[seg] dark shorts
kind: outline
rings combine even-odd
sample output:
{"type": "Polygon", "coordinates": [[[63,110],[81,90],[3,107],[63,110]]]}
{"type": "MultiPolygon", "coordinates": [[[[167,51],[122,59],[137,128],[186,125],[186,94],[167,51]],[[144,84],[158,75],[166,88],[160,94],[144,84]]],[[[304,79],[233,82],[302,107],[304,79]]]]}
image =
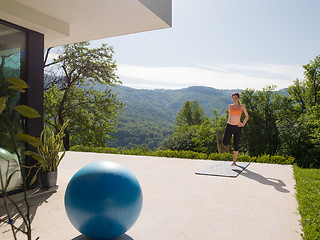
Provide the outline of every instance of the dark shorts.
{"type": "Polygon", "coordinates": [[[234,151],[238,151],[239,149],[239,143],[242,131],[242,128],[237,126],[238,125],[233,125],[227,124],[227,125],[225,129],[223,141],[223,144],[227,146],[228,145],[230,145],[232,135],[234,135],[234,139],[233,143],[234,151]]]}

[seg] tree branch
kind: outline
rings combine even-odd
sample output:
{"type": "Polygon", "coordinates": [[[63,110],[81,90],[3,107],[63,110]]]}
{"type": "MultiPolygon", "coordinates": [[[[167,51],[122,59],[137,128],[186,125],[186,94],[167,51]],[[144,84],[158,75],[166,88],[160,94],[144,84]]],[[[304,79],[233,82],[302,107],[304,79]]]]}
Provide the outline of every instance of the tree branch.
{"type": "Polygon", "coordinates": [[[52,48],[51,46],[50,48],[48,48],[45,55],[44,65],[46,68],[46,63],[48,59],[49,53],[52,48]]]}

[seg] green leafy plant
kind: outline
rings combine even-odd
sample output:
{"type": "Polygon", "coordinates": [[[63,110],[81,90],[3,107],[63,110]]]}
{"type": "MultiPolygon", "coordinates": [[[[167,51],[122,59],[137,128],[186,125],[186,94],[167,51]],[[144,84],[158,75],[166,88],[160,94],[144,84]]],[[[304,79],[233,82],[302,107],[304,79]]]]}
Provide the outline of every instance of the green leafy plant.
{"type": "MultiPolygon", "coordinates": [[[[17,169],[10,172],[7,170],[5,174],[0,168],[0,192],[3,197],[4,207],[7,215],[5,219],[0,218],[0,222],[6,223],[10,225],[14,239],[17,239],[16,232],[21,232],[25,234],[28,240],[31,240],[31,229],[30,204],[28,203],[27,192],[27,179],[30,177],[31,169],[37,166],[31,166],[31,167],[23,165],[20,151],[18,149],[19,142],[26,142],[35,147],[39,146],[39,142],[35,137],[22,133],[20,128],[13,124],[13,118],[16,118],[16,113],[18,113],[25,118],[37,118],[41,116],[37,111],[30,107],[20,104],[16,101],[15,96],[20,93],[24,93],[29,86],[25,81],[17,78],[9,78],[2,81],[0,85],[4,87],[3,95],[0,99],[0,113],[3,125],[4,123],[8,129],[8,133],[10,141],[10,145],[19,162],[17,169]],[[26,206],[26,211],[21,210],[21,205],[14,201],[7,191],[14,174],[18,172],[21,174],[24,197],[24,202],[26,206]],[[21,218],[26,229],[21,228],[22,225],[17,227],[11,213],[9,206],[10,202],[15,208],[18,214],[21,218]]],[[[31,180],[29,185],[32,185],[36,179],[36,173],[31,180]]],[[[1,160],[8,160],[4,159],[1,160]]],[[[9,162],[8,167],[9,169],[9,162]]]]}
{"type": "Polygon", "coordinates": [[[57,171],[58,166],[65,155],[65,150],[59,157],[59,154],[61,151],[63,144],[64,131],[68,124],[68,120],[62,126],[59,133],[57,134],[47,126],[43,129],[39,139],[40,143],[37,149],[38,153],[30,151],[26,151],[25,154],[31,156],[39,162],[39,168],[44,172],[57,171]]]}

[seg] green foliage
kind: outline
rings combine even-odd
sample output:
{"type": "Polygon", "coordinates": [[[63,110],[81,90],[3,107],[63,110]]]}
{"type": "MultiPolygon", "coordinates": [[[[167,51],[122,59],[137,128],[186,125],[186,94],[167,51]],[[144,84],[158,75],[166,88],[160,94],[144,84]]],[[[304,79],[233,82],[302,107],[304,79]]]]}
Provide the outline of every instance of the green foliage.
{"type": "Polygon", "coordinates": [[[212,153],[217,151],[217,144],[215,136],[217,130],[214,127],[211,121],[212,120],[208,118],[203,121],[203,122],[200,126],[197,132],[195,137],[192,138],[193,143],[194,142],[196,151],[201,152],[208,154],[212,153]]]}
{"type": "MultiPolygon", "coordinates": [[[[140,145],[155,150],[159,145],[161,150],[186,151],[201,152],[208,155],[217,151],[216,136],[217,131],[223,132],[228,114],[222,115],[230,99],[231,92],[220,92],[216,89],[197,87],[178,90],[137,90],[124,87],[118,87],[119,98],[127,105],[117,128],[119,132],[112,135],[120,138],[113,144],[108,142],[108,146],[126,148],[132,148],[140,145]],[[197,124],[193,119],[194,109],[199,109],[201,124],[197,124]],[[211,119],[205,115],[214,108],[218,108],[211,119]],[[209,105],[209,99],[220,98],[219,102],[209,105]],[[173,126],[175,117],[178,125],[173,126]],[[160,131],[159,125],[163,126],[160,131]],[[197,103],[192,106],[192,102],[197,103]]],[[[320,166],[320,153],[319,92],[319,56],[305,66],[305,79],[301,82],[298,78],[287,91],[275,91],[275,86],[267,86],[261,91],[247,89],[241,93],[241,101],[246,107],[251,118],[243,129],[240,145],[241,152],[258,158],[252,161],[258,162],[274,162],[278,163],[293,162],[292,159],[273,159],[275,155],[286,156],[293,156],[298,166],[313,167],[320,166]]],[[[238,159],[242,158],[240,154],[238,159]]]]}
{"type": "Polygon", "coordinates": [[[177,158],[194,159],[207,159],[207,155],[203,153],[200,153],[192,151],[182,151],[164,150],[158,150],[153,153],[153,156],[163,157],[172,158],[177,158]]]}
{"type": "MultiPolygon", "coordinates": [[[[171,150],[159,150],[153,151],[148,148],[142,146],[129,149],[120,149],[105,147],[98,147],[75,145],[77,146],[72,146],[71,151],[91,152],[104,153],[116,154],[133,155],[150,156],[161,157],[174,158],[197,159],[210,160],[233,161],[233,154],[229,153],[222,153],[222,154],[214,152],[209,155],[193,151],[189,151],[181,150],[183,151],[171,150]]],[[[290,165],[294,163],[295,159],[290,156],[277,156],[263,155],[255,157],[251,157],[245,154],[238,154],[238,161],[243,162],[273,163],[274,164],[288,164],[290,165]]]]}
{"type": "MultiPolygon", "coordinates": [[[[31,171],[35,166],[24,166],[21,156],[22,147],[27,142],[34,146],[38,146],[38,141],[32,136],[23,133],[24,122],[26,118],[37,118],[41,115],[35,110],[25,105],[19,104],[20,94],[26,92],[25,89],[29,87],[23,80],[15,78],[3,79],[2,72],[1,70],[0,85],[0,128],[1,140],[0,144],[8,154],[12,155],[11,159],[5,159],[1,156],[1,161],[8,161],[7,168],[6,170],[0,168],[0,192],[2,195],[5,208],[9,222],[0,219],[0,221],[10,225],[14,239],[16,239],[17,232],[22,232],[31,240],[31,234],[32,230],[31,226],[30,207],[27,196],[27,181],[30,175],[31,171]],[[25,209],[23,211],[20,205],[6,193],[9,189],[10,183],[17,172],[21,176],[24,198],[25,209]],[[7,204],[12,203],[17,211],[17,214],[13,219],[11,209],[10,211],[7,204]],[[18,226],[17,225],[14,218],[21,218],[23,223],[22,225],[18,226]],[[13,158],[14,163],[15,162],[13,168],[11,162],[13,158]]],[[[30,181],[30,185],[32,185],[36,179],[37,174],[35,174],[30,181]]]]}
{"type": "Polygon", "coordinates": [[[176,118],[176,124],[178,127],[186,125],[191,126],[196,125],[200,125],[204,120],[204,112],[203,107],[200,107],[199,103],[196,101],[191,102],[188,100],[187,100],[182,107],[182,108],[178,113],[177,117],[176,118]]]}
{"type": "Polygon", "coordinates": [[[4,96],[0,98],[0,115],[1,113],[5,108],[6,106],[6,97],[4,96]]]}
{"type": "Polygon", "coordinates": [[[272,155],[276,154],[279,147],[279,135],[278,130],[276,124],[278,111],[282,108],[282,96],[274,90],[275,86],[270,86],[265,88],[261,91],[257,91],[250,89],[246,89],[241,95],[241,102],[245,105],[250,117],[250,118],[243,130],[240,144],[240,148],[244,151],[248,152],[250,156],[255,156],[260,155],[265,153],[272,155]]]}
{"type": "Polygon", "coordinates": [[[213,152],[217,152],[218,151],[217,142],[217,132],[223,132],[227,121],[227,115],[220,117],[218,115],[218,110],[214,109],[213,112],[214,117],[211,119],[207,117],[202,123],[199,128],[197,132],[195,137],[192,138],[193,143],[194,141],[195,146],[194,150],[198,152],[202,152],[207,154],[208,155],[213,152]]]}
{"type": "Polygon", "coordinates": [[[295,159],[291,156],[279,156],[275,155],[271,156],[271,155],[264,154],[257,157],[255,157],[255,162],[262,163],[279,164],[283,164],[292,165],[295,161],[295,159]]]}
{"type": "Polygon", "coordinates": [[[195,137],[196,137],[198,127],[199,126],[195,125],[190,126],[186,124],[175,128],[175,131],[171,137],[164,140],[160,145],[160,149],[164,150],[168,149],[176,151],[192,151],[195,149],[195,145],[193,140],[191,140],[195,137]]]}
{"type": "Polygon", "coordinates": [[[137,155],[150,156],[152,155],[152,151],[147,147],[140,146],[136,146],[130,149],[123,149],[119,152],[122,154],[127,155],[137,155]]]}
{"type": "Polygon", "coordinates": [[[18,132],[15,136],[17,140],[25,142],[36,148],[40,145],[40,141],[34,137],[27,134],[19,133],[18,132]]]}
{"type": "Polygon", "coordinates": [[[132,148],[138,146],[144,146],[154,150],[158,148],[161,142],[172,134],[172,126],[167,125],[164,123],[150,122],[146,120],[137,119],[133,118],[124,118],[123,116],[119,116],[119,122],[117,128],[117,132],[111,135],[117,139],[112,139],[108,140],[106,145],[111,147],[126,148],[132,148]]]}
{"type": "Polygon", "coordinates": [[[148,147],[153,150],[157,149],[162,141],[172,135],[174,131],[174,126],[177,115],[184,103],[188,100],[191,102],[196,100],[202,106],[205,115],[211,117],[212,115],[212,109],[217,109],[216,116],[224,115],[227,104],[230,100],[231,93],[235,90],[220,90],[208,87],[192,87],[176,90],[172,90],[158,89],[154,90],[136,89],[123,86],[118,86],[112,90],[117,94],[120,101],[124,102],[124,106],[122,114],[118,118],[118,124],[116,128],[117,132],[110,134],[118,139],[108,141],[107,145],[112,147],[125,148],[131,148],[138,145],[142,145],[148,147]]]}
{"type": "Polygon", "coordinates": [[[320,105],[320,56],[316,56],[313,61],[311,61],[307,64],[302,67],[305,69],[304,75],[305,77],[305,82],[304,80],[303,84],[305,88],[305,94],[304,98],[306,102],[307,106],[311,106],[320,105]]]}
{"type": "Polygon", "coordinates": [[[299,205],[299,211],[301,218],[301,222],[303,230],[303,239],[308,240],[313,240],[320,239],[320,185],[320,169],[304,169],[297,166],[292,167],[294,171],[294,175],[296,182],[296,195],[299,205]]]}
{"type": "MultiPolygon", "coordinates": [[[[161,143],[160,148],[163,149],[168,149],[176,151],[192,151],[196,148],[196,144],[198,144],[198,141],[193,141],[196,137],[199,127],[206,119],[203,113],[203,109],[197,101],[189,102],[191,101],[186,101],[176,117],[176,123],[175,130],[172,137],[168,138],[161,143]]],[[[199,149],[203,149],[203,146],[200,146],[199,149]]],[[[210,124],[210,119],[206,123],[210,124]]]]}
{"type": "MultiPolygon", "coordinates": [[[[276,155],[272,156],[264,154],[265,155],[256,156],[252,157],[248,155],[239,153],[238,156],[237,161],[242,162],[254,162],[261,163],[278,164],[291,165],[294,163],[295,159],[291,156],[278,156],[276,155]]],[[[214,152],[215,153],[211,153],[208,157],[208,159],[212,160],[231,161],[233,160],[233,154],[229,153],[222,153],[222,154],[214,152]]]]}
{"type": "Polygon", "coordinates": [[[72,146],[70,150],[72,151],[87,152],[105,153],[116,154],[120,154],[120,150],[116,149],[117,148],[101,147],[88,146],[78,145],[74,145],[76,146],[72,146]]]}
{"type": "Polygon", "coordinates": [[[220,153],[215,152],[211,153],[208,157],[208,159],[213,160],[229,161],[232,161],[233,157],[233,154],[229,153],[220,153]]]}
{"type": "Polygon", "coordinates": [[[289,103],[287,109],[283,108],[279,113],[277,124],[280,133],[281,147],[278,152],[281,154],[290,155],[294,156],[299,166],[306,167],[320,167],[320,120],[319,122],[320,114],[320,77],[319,73],[320,69],[320,57],[318,56],[308,64],[303,66],[305,70],[303,82],[297,79],[292,86],[289,87],[288,92],[290,95],[289,103]]]}
{"type": "Polygon", "coordinates": [[[25,117],[32,118],[36,118],[41,117],[39,113],[35,110],[32,108],[25,105],[19,105],[12,108],[15,110],[20,114],[25,117]]]}
{"type": "Polygon", "coordinates": [[[39,113],[35,110],[25,105],[20,104],[18,99],[20,93],[24,93],[29,86],[23,80],[15,78],[8,78],[6,79],[0,79],[0,89],[1,93],[0,102],[0,145],[11,152],[15,152],[18,147],[19,142],[17,142],[17,134],[23,133],[23,128],[21,124],[21,116],[25,118],[36,118],[40,117],[39,113]]]}
{"type": "Polygon", "coordinates": [[[26,90],[25,89],[30,87],[28,85],[24,80],[12,77],[7,79],[12,85],[8,86],[8,89],[14,90],[18,91],[22,93],[25,93],[26,90]]]}
{"type": "Polygon", "coordinates": [[[190,151],[201,152],[207,154],[217,151],[216,137],[216,133],[222,130],[225,125],[226,117],[218,117],[218,111],[214,108],[213,113],[214,117],[211,119],[203,114],[203,109],[197,101],[192,102],[186,101],[178,115],[176,119],[176,125],[174,128],[174,132],[171,137],[164,140],[160,145],[160,149],[164,150],[168,149],[176,151],[190,151]]]}
{"type": "Polygon", "coordinates": [[[47,126],[44,128],[40,136],[40,143],[38,147],[38,153],[35,153],[30,151],[26,151],[25,154],[30,156],[37,160],[39,163],[40,167],[43,172],[57,171],[58,170],[58,166],[65,155],[65,150],[59,157],[59,154],[62,148],[63,144],[64,131],[67,126],[68,122],[65,122],[60,130],[61,131],[57,134],[47,126]]]}
{"type": "Polygon", "coordinates": [[[287,90],[290,95],[291,99],[297,103],[298,104],[294,107],[297,108],[294,110],[301,112],[306,108],[306,103],[305,94],[306,88],[302,85],[305,85],[298,79],[297,78],[294,82],[294,84],[288,87],[288,90],[287,90]]]}
{"type": "Polygon", "coordinates": [[[289,154],[293,156],[298,160],[297,163],[299,166],[306,167],[320,167],[320,157],[319,159],[320,151],[320,106],[313,106],[311,107],[307,107],[305,111],[296,117],[288,118],[287,122],[283,121],[279,121],[279,127],[281,135],[283,139],[283,148],[282,150],[283,154],[289,154]]]}
{"type": "MultiPolygon", "coordinates": [[[[239,155],[238,153],[237,161],[242,162],[257,162],[260,160],[257,160],[261,157],[253,156],[255,157],[248,156],[250,155],[240,153],[239,155]]],[[[283,158],[282,156],[279,158],[283,158]]]]}
{"type": "Polygon", "coordinates": [[[58,57],[46,65],[45,98],[44,104],[45,114],[45,123],[49,125],[59,132],[64,123],[69,119],[69,124],[67,129],[65,129],[64,144],[65,149],[68,150],[71,144],[82,144],[96,146],[105,146],[106,140],[111,138],[110,133],[114,131],[117,119],[117,112],[123,107],[121,103],[113,93],[111,87],[113,87],[119,82],[115,73],[116,69],[116,65],[113,59],[113,49],[104,44],[100,47],[91,49],[88,42],[83,42],[64,46],[58,57]],[[99,90],[95,89],[98,84],[99,90]]]}

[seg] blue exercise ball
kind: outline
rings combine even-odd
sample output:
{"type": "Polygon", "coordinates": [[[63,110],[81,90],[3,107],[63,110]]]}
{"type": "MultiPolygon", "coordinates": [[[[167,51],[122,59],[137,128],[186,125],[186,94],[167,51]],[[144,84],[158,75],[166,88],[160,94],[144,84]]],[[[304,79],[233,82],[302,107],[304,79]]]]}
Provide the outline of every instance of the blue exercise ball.
{"type": "Polygon", "coordinates": [[[104,161],[89,164],[81,169],[73,176],[68,185],[65,194],[65,207],[67,215],[70,221],[75,228],[84,235],[90,238],[97,239],[111,239],[121,235],[131,228],[138,218],[142,208],[143,198],[141,188],[137,179],[133,173],[123,166],[114,162],[104,161]]]}

